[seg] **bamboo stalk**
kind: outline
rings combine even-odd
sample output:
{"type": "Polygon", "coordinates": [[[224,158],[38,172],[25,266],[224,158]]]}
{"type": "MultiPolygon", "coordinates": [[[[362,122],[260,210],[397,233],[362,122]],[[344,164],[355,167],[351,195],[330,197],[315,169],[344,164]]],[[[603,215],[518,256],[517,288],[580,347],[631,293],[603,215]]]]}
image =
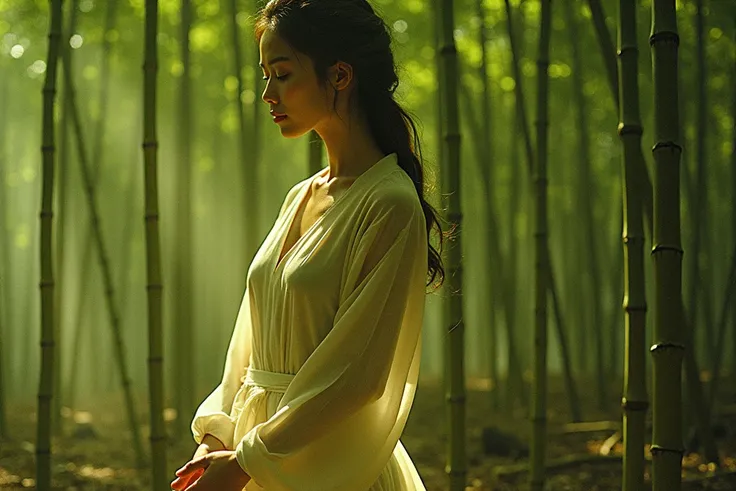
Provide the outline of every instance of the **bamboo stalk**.
{"type": "Polygon", "coordinates": [[[172,284],[176,307],[173,313],[173,324],[176,328],[174,359],[176,370],[176,388],[174,396],[177,413],[176,425],[177,429],[176,436],[188,433],[191,420],[195,413],[197,404],[192,386],[194,380],[195,354],[193,337],[192,314],[193,291],[191,268],[193,263],[192,240],[192,144],[193,138],[192,129],[191,70],[189,37],[193,19],[191,0],[181,0],[180,19],[180,53],[183,69],[179,89],[177,146],[178,152],[176,175],[176,247],[174,257],[172,284]]]}
{"type": "MultiPolygon", "coordinates": [[[[534,162],[534,158],[529,149],[531,149],[531,133],[526,121],[526,116],[523,92],[524,91],[520,90],[515,93],[517,100],[517,116],[519,120],[520,128],[527,151],[527,164],[530,176],[533,176],[534,162]]],[[[560,344],[563,356],[567,356],[565,352],[569,351],[564,347],[566,345],[563,318],[559,302],[553,301],[553,307],[555,310],[555,315],[558,322],[557,329],[560,339],[560,344]]],[[[578,405],[572,381],[571,370],[569,363],[562,364],[566,372],[565,376],[569,379],[567,386],[570,397],[571,411],[573,416],[581,411],[574,409],[578,405]]],[[[514,73],[520,77],[520,72],[518,69],[518,62],[519,54],[515,47],[514,42],[511,42],[512,58],[512,62],[514,73]]],[[[506,5],[508,24],[508,30],[510,38],[514,35],[513,23],[511,20],[511,6],[507,0],[506,5]]],[[[548,249],[544,254],[544,260],[548,269],[547,274],[550,279],[552,278],[552,264],[548,249]]],[[[549,280],[544,283],[550,290],[550,294],[555,300],[557,297],[555,282],[549,280]]],[[[521,83],[520,79],[516,81],[517,86],[521,83]]],[[[536,181],[531,184],[538,185],[536,181]]],[[[539,126],[539,120],[536,125],[539,126]]]]}
{"type": "MultiPolygon", "coordinates": [[[[702,237],[708,215],[706,208],[707,204],[706,143],[706,133],[708,124],[706,119],[707,97],[705,84],[706,70],[705,59],[703,8],[702,0],[696,0],[695,28],[696,36],[696,58],[697,66],[696,87],[697,85],[695,156],[694,160],[695,170],[694,194],[690,193],[692,200],[688,202],[688,206],[690,222],[690,240],[689,244],[692,257],[688,262],[689,267],[687,276],[688,286],[687,300],[688,304],[687,314],[693,329],[698,325],[699,291],[700,270],[698,259],[701,253],[702,237]]],[[[696,333],[693,331],[693,341],[696,342],[696,333]]]]}
{"type": "MultiPolygon", "coordinates": [[[[587,113],[585,96],[583,92],[583,64],[578,44],[579,39],[577,26],[578,22],[571,2],[564,2],[565,23],[567,28],[572,55],[572,78],[578,141],[578,186],[579,208],[582,213],[585,232],[589,242],[585,246],[587,257],[587,267],[590,279],[590,287],[592,292],[600,292],[602,285],[599,268],[598,250],[600,241],[596,236],[596,230],[592,194],[595,190],[595,184],[591,175],[590,168],[591,163],[587,113]]],[[[603,344],[603,331],[601,295],[592,295],[592,321],[595,349],[598,408],[603,410],[607,407],[607,385],[603,344]]]]}
{"type": "MultiPolygon", "coordinates": [[[[481,50],[481,62],[478,69],[483,89],[481,95],[481,129],[480,142],[482,153],[476,160],[484,191],[484,200],[486,207],[486,224],[485,228],[486,244],[490,246],[490,242],[497,241],[498,229],[495,225],[496,219],[496,212],[494,204],[494,197],[491,187],[494,181],[492,145],[491,106],[491,92],[487,67],[486,32],[486,15],[482,0],[475,0],[474,5],[480,24],[478,31],[478,43],[481,50]]],[[[499,388],[498,345],[498,327],[494,315],[488,315],[485,327],[488,331],[488,351],[489,373],[492,383],[489,393],[491,409],[497,412],[500,408],[499,388]]],[[[487,304],[492,306],[495,295],[494,289],[502,290],[505,284],[495,281],[489,270],[484,276],[486,283],[486,293],[491,301],[487,304]]],[[[499,264],[502,260],[500,248],[497,244],[496,250],[499,255],[489,254],[491,264],[499,264]]],[[[493,251],[494,247],[488,247],[493,251]]]]}
{"type": "Polygon", "coordinates": [[[636,179],[639,152],[641,148],[641,138],[643,131],[640,116],[638,77],[638,48],[636,38],[636,0],[619,0],[618,40],[618,72],[620,92],[619,123],[618,131],[622,146],[622,170],[624,194],[623,209],[624,291],[625,331],[624,380],[622,404],[623,412],[624,455],[623,460],[623,491],[639,491],[644,489],[644,474],[645,458],[644,454],[646,413],[649,406],[646,387],[645,338],[647,305],[645,291],[644,248],[644,237],[640,181],[636,179]]]}
{"type": "Polygon", "coordinates": [[[465,490],[467,471],[465,413],[464,332],[462,293],[461,233],[462,219],[460,195],[460,132],[458,112],[458,59],[454,36],[454,6],[452,0],[442,0],[438,7],[439,46],[437,51],[442,58],[442,67],[439,84],[443,103],[444,160],[440,163],[442,176],[442,189],[447,212],[446,218],[454,234],[448,241],[445,253],[447,277],[446,287],[447,297],[444,312],[445,324],[447,328],[445,365],[445,389],[446,393],[449,435],[445,469],[449,478],[449,491],[461,491],[465,490]]]}
{"type": "MultiPolygon", "coordinates": [[[[60,349],[55,352],[55,363],[58,368],[54,373],[54,391],[56,395],[52,415],[52,430],[55,436],[63,436],[63,420],[61,416],[62,399],[66,396],[62,389],[62,368],[64,364],[62,334],[66,330],[62,325],[62,318],[60,314],[64,305],[65,281],[65,245],[67,238],[66,225],[68,213],[68,197],[70,185],[69,144],[69,124],[68,116],[70,111],[66,84],[62,82],[61,99],[62,110],[59,123],[61,136],[60,140],[56,184],[58,188],[58,200],[57,223],[55,237],[56,271],[54,329],[55,337],[58,341],[60,349]]],[[[79,0],[72,0],[69,7],[70,11],[68,25],[63,34],[63,49],[69,51],[66,46],[76,30],[79,10],[78,6],[79,0]]],[[[67,55],[72,58],[71,50],[67,55]]]]}
{"type": "Polygon", "coordinates": [[[717,329],[714,359],[712,367],[712,380],[709,395],[709,402],[708,407],[713,415],[715,411],[715,406],[717,403],[718,387],[726,335],[726,331],[729,315],[729,311],[733,310],[732,305],[736,292],[736,246],[732,255],[730,270],[725,291],[717,329]]]}
{"type": "MultiPolygon", "coordinates": [[[[521,361],[516,348],[517,335],[516,324],[516,296],[518,280],[517,275],[517,263],[518,245],[516,225],[518,223],[517,214],[521,200],[522,190],[521,175],[519,167],[519,143],[516,131],[510,131],[511,141],[511,157],[509,163],[511,167],[511,190],[508,211],[509,240],[507,260],[498,266],[509,265],[502,280],[504,300],[505,320],[507,327],[507,370],[505,399],[508,403],[507,412],[512,413],[514,397],[519,397],[523,406],[528,407],[527,392],[521,371],[521,361]]],[[[517,113],[513,117],[514,129],[519,129],[519,117],[517,113]]]]}
{"type": "Polygon", "coordinates": [[[533,364],[534,384],[532,392],[532,442],[530,456],[531,471],[529,478],[531,491],[542,491],[545,484],[547,384],[547,299],[550,273],[548,249],[547,196],[547,173],[548,91],[548,73],[551,30],[551,0],[541,0],[541,22],[538,49],[537,74],[537,88],[536,151],[534,179],[535,187],[535,281],[535,315],[534,344],[535,354],[533,364]]]}
{"type": "MultiPolygon", "coordinates": [[[[252,105],[252,122],[250,140],[249,158],[244,164],[248,191],[244,193],[246,212],[246,245],[245,249],[247,264],[251,261],[258,249],[260,234],[260,210],[258,198],[261,180],[260,158],[261,154],[261,147],[260,138],[262,121],[260,117],[261,105],[258,96],[261,92],[259,82],[262,76],[261,67],[256,63],[252,63],[253,81],[253,90],[256,96],[252,105]]],[[[254,43],[251,48],[255,61],[260,57],[260,50],[258,45],[254,43]]],[[[261,5],[261,0],[252,0],[253,11],[258,12],[261,5]]]]}
{"type": "Polygon", "coordinates": [[[42,137],[42,197],[40,219],[41,234],[40,241],[40,252],[41,274],[40,283],[41,305],[41,366],[38,393],[37,428],[35,453],[36,457],[36,486],[39,491],[50,491],[52,471],[51,466],[51,435],[53,387],[53,378],[55,366],[54,311],[54,287],[52,241],[55,141],[54,134],[54,115],[58,61],[61,48],[62,14],[62,0],[50,0],[50,23],[45,80],[43,90],[42,137]]]}
{"type": "Polygon", "coordinates": [[[145,464],[138,426],[122,337],[119,320],[118,308],[115,297],[111,271],[108,258],[107,249],[102,236],[99,213],[86,149],[84,145],[81,121],[78,109],[73,81],[72,71],[68,56],[69,49],[62,49],[61,53],[64,66],[64,80],[67,87],[73,127],[86,197],[90,213],[96,248],[102,274],[105,293],[106,304],[114,342],[114,352],[115,358],[121,378],[126,412],[133,442],[133,447],[138,467],[142,468],[145,464]]]}
{"type": "MultiPolygon", "coordinates": [[[[234,75],[237,81],[237,91],[234,101],[238,117],[239,129],[237,138],[238,160],[241,164],[243,169],[243,179],[244,189],[250,189],[251,191],[243,193],[243,212],[246,225],[241,227],[243,244],[246,251],[242,259],[244,264],[243,280],[247,271],[248,264],[251,258],[249,250],[253,223],[250,215],[255,206],[253,202],[254,177],[251,172],[250,162],[248,160],[248,153],[250,133],[243,105],[244,84],[243,79],[243,57],[240,42],[239,26],[237,21],[238,9],[238,0],[228,0],[228,17],[233,57],[232,59],[234,75]]],[[[253,104],[258,105],[257,97],[253,104]]]]}
{"type": "Polygon", "coordinates": [[[606,17],[603,7],[600,0],[588,0],[588,5],[591,12],[591,17],[594,27],[594,31],[603,56],[603,60],[607,78],[613,101],[614,106],[618,112],[620,106],[620,102],[619,77],[615,55],[616,51],[615,49],[605,21],[606,17]]]}
{"type": "Polygon", "coordinates": [[[145,227],[147,280],[149,372],[150,425],[151,429],[150,440],[152,460],[152,488],[156,490],[167,490],[168,482],[167,463],[166,459],[167,439],[163,416],[164,402],[162,307],[162,288],[160,255],[157,164],[156,103],[156,83],[158,64],[157,39],[158,31],[158,0],[146,0],[145,11],[144,95],[143,133],[145,212],[145,227]]]}
{"type": "Polygon", "coordinates": [[[651,349],[653,364],[653,386],[652,409],[653,428],[651,452],[652,456],[652,491],[679,491],[681,487],[681,460],[683,455],[681,373],[682,363],[685,347],[683,336],[682,286],[681,281],[683,251],[680,236],[680,160],[682,148],[679,144],[680,123],[678,109],[678,54],[679,36],[677,32],[675,0],[653,0],[651,37],[652,65],[654,96],[654,126],[655,144],[652,150],[655,162],[653,247],[652,253],[655,285],[654,316],[654,343],[651,349]]]}
{"type": "Polygon", "coordinates": [[[562,309],[559,304],[554,269],[551,261],[549,258],[549,251],[547,251],[548,257],[547,259],[549,279],[549,293],[552,301],[553,311],[555,318],[555,331],[558,337],[558,344],[560,348],[560,357],[562,361],[563,374],[563,378],[570,408],[571,418],[573,422],[578,422],[582,421],[582,413],[574,377],[572,373],[570,350],[569,350],[566,333],[565,323],[562,313],[562,309]]]}
{"type": "MultiPolygon", "coordinates": [[[[6,183],[7,163],[7,144],[6,135],[8,114],[12,114],[9,108],[10,103],[7,77],[3,77],[0,83],[0,105],[3,109],[0,119],[0,252],[0,274],[2,278],[2,283],[8,285],[12,284],[10,277],[10,265],[9,254],[10,242],[6,234],[7,190],[6,183]]],[[[7,369],[10,365],[7,347],[12,347],[12,338],[6,334],[11,332],[10,298],[8,288],[0,288],[0,408],[0,439],[6,439],[11,437],[7,423],[7,416],[6,401],[9,397],[9,384],[6,380],[7,369]]]]}
{"type": "MultiPolygon", "coordinates": [[[[731,161],[731,198],[732,202],[736,201],[736,123],[733,127],[731,161]]],[[[732,353],[736,353],[736,314],[733,314],[731,326],[732,340],[732,353]]],[[[732,210],[731,222],[732,236],[732,242],[736,248],[736,206],[732,210]]],[[[732,84],[732,107],[731,111],[732,117],[732,121],[736,122],[736,84],[732,84]]],[[[734,44],[736,47],[736,12],[734,12],[733,25],[734,44]]],[[[736,81],[736,49],[734,50],[733,78],[736,81]]],[[[736,375],[736,356],[732,356],[732,373],[736,375]]]]}
{"type": "MultiPolygon", "coordinates": [[[[610,349],[608,377],[615,380],[619,374],[618,370],[620,362],[622,367],[621,373],[624,373],[623,363],[625,355],[625,333],[621,337],[618,326],[624,326],[625,321],[624,314],[625,307],[621,308],[613,308],[609,315],[608,325],[605,331],[611,334],[610,343],[618,349],[610,349]]],[[[610,299],[622,302],[617,306],[623,306],[624,296],[624,276],[623,271],[624,259],[623,248],[620,242],[622,236],[614,236],[614,246],[608,255],[610,265],[605,277],[613,282],[610,299]]],[[[618,207],[613,209],[619,209],[617,226],[614,230],[623,230],[623,192],[623,188],[618,207]]]]}
{"type": "MultiPolygon", "coordinates": [[[[618,80],[616,76],[616,54],[605,21],[605,15],[600,0],[588,0],[597,38],[609,82],[612,96],[617,108],[619,107],[619,99],[618,80]]],[[[644,215],[646,230],[652,236],[653,219],[652,202],[652,184],[646,166],[644,154],[639,146],[637,157],[640,161],[637,165],[637,174],[633,177],[640,180],[639,186],[642,194],[642,208],[644,215]]]]}
{"type": "Polygon", "coordinates": [[[507,28],[512,56],[512,70],[515,82],[514,90],[516,97],[516,101],[517,113],[520,120],[521,128],[526,130],[522,132],[525,155],[530,176],[532,175],[533,171],[534,152],[530,134],[528,120],[525,105],[524,90],[523,92],[521,71],[519,65],[519,49],[517,45],[515,30],[512,17],[512,9],[509,0],[504,0],[506,8],[507,28]]]}
{"type": "MultiPolygon", "coordinates": [[[[112,46],[108,33],[114,29],[118,2],[107,2],[101,64],[100,89],[98,100],[100,108],[100,115],[95,136],[92,163],[90,171],[92,175],[93,188],[97,189],[101,173],[103,155],[105,127],[108,112],[110,77],[110,57],[112,46]]],[[[92,268],[88,266],[82,268],[82,279],[80,283],[81,292],[77,300],[75,319],[71,326],[73,331],[71,348],[72,352],[67,386],[65,389],[65,393],[69,407],[75,408],[76,390],[78,379],[78,366],[81,356],[79,352],[81,345],[82,327],[85,323],[85,317],[88,311],[85,306],[89,296],[90,276],[92,268]]],[[[91,257],[94,238],[90,223],[86,223],[84,229],[85,243],[82,264],[87,266],[91,261],[91,257]]],[[[121,271],[126,272],[127,268],[122,267],[121,271]]],[[[67,103],[65,98],[65,108],[67,103]]],[[[62,127],[67,126],[62,123],[62,127]]]]}

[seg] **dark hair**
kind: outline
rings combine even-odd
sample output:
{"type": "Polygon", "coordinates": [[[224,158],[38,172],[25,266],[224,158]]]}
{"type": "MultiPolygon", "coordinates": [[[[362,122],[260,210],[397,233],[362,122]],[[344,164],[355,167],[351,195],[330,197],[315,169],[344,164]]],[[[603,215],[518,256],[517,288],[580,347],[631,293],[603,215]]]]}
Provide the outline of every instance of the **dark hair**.
{"type": "Polygon", "coordinates": [[[373,135],[383,153],[397,153],[399,165],[413,181],[424,212],[428,238],[428,285],[435,283],[438,288],[444,280],[445,274],[440,253],[432,246],[429,236],[435,226],[439,232],[439,251],[442,250],[443,235],[436,211],[424,198],[424,176],[420,143],[414,120],[394,99],[394,93],[399,83],[392,50],[390,32],[382,18],[377,15],[367,0],[271,0],[259,11],[255,24],[255,36],[258,44],[265,30],[272,29],[294,49],[308,56],[313,61],[317,77],[323,83],[326,79],[327,69],[339,60],[351,65],[357,82],[356,93],[361,108],[366,116],[373,135]]]}

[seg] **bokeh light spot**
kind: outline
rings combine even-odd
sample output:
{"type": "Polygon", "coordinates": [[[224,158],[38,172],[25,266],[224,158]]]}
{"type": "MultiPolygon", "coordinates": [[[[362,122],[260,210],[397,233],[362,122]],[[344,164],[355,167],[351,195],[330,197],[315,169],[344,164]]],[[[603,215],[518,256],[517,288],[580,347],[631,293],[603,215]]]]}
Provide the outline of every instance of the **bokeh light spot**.
{"type": "Polygon", "coordinates": [[[82,36],[78,34],[74,34],[76,35],[71,36],[69,43],[72,48],[74,49],[78,49],[83,45],[83,41],[84,41],[82,36]]]}
{"type": "Polygon", "coordinates": [[[400,20],[395,21],[393,25],[394,30],[400,33],[402,33],[406,31],[408,27],[408,23],[405,21],[400,19],[400,20]]]}
{"type": "Polygon", "coordinates": [[[19,44],[15,44],[10,50],[10,54],[13,58],[18,59],[22,57],[25,51],[23,47],[19,44]]]}

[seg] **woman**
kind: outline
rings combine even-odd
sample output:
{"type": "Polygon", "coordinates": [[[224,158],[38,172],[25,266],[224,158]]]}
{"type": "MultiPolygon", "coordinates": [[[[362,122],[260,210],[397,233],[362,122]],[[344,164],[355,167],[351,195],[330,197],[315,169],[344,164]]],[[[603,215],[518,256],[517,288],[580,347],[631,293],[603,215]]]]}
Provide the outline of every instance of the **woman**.
{"type": "Polygon", "coordinates": [[[367,491],[417,491],[425,488],[400,439],[415,393],[421,349],[420,340],[426,285],[442,281],[444,273],[439,255],[427,240],[430,230],[439,224],[435,213],[423,197],[424,182],[418,140],[413,122],[392,98],[397,82],[388,29],[365,0],[271,0],[259,14],[255,29],[266,86],[262,96],[285,137],[295,138],[313,129],[324,139],[330,166],[294,186],[286,196],[275,224],[254,258],[228,350],[222,382],[198,408],[191,429],[199,445],[192,460],[178,471],[172,489],[192,491],[367,491]]]}

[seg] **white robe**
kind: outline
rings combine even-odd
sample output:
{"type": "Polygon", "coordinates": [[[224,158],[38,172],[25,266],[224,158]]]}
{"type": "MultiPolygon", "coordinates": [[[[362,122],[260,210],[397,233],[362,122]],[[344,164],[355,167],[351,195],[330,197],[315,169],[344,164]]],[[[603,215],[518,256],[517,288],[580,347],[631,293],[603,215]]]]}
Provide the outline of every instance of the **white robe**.
{"type": "Polygon", "coordinates": [[[423,210],[411,179],[398,165],[396,154],[389,154],[363,173],[278,261],[294,218],[303,206],[312,180],[327,173],[327,168],[295,185],[288,193],[275,224],[261,246],[248,272],[247,285],[229,345],[221,384],[200,404],[192,423],[193,435],[198,444],[208,432],[235,450],[240,465],[252,478],[245,491],[420,491],[426,490],[400,439],[414,398],[419,368],[427,266],[427,235],[423,210]]]}

